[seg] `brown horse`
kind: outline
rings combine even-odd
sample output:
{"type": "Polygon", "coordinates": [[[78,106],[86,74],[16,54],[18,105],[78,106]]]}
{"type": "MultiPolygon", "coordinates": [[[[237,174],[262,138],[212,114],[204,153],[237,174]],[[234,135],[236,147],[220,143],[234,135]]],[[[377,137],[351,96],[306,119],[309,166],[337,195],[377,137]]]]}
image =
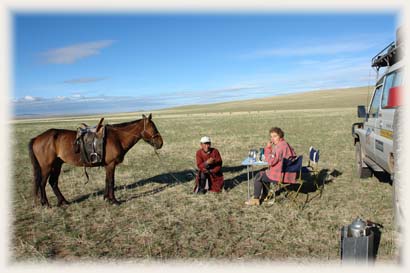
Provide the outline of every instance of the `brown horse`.
{"type": "MultiPolygon", "coordinates": [[[[46,206],[50,206],[46,195],[45,188],[48,180],[58,200],[58,206],[69,204],[60,191],[58,184],[58,180],[63,162],[76,166],[84,166],[80,159],[80,153],[75,153],[74,144],[76,137],[76,131],[60,129],[50,129],[30,140],[29,147],[29,153],[33,168],[34,180],[33,178],[35,203],[37,204],[40,196],[41,205],[46,206]]],[[[162,138],[152,120],[151,113],[147,118],[144,114],[142,119],[118,124],[108,125],[105,126],[105,154],[102,163],[96,164],[88,164],[86,167],[104,166],[106,173],[104,198],[114,204],[119,204],[114,195],[114,175],[116,166],[122,162],[127,151],[133,147],[141,138],[156,149],[160,149],[163,144],[162,138]]]]}

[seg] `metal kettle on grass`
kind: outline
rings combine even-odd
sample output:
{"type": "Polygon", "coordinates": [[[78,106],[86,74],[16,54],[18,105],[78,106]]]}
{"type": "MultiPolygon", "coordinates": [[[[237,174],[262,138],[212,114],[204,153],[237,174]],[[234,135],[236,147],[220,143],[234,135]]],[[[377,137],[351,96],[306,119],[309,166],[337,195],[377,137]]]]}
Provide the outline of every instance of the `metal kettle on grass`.
{"type": "Polygon", "coordinates": [[[369,227],[367,224],[367,222],[358,217],[349,225],[348,224],[347,236],[350,237],[361,237],[368,236],[369,234],[369,227]]]}

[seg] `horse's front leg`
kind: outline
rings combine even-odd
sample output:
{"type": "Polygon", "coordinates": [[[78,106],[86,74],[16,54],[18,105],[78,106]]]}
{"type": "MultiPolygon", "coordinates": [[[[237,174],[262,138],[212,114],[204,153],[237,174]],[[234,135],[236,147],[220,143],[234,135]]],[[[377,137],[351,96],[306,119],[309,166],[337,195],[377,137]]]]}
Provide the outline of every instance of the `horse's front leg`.
{"type": "Polygon", "coordinates": [[[116,167],[115,162],[113,162],[108,165],[105,166],[106,174],[106,188],[104,198],[107,198],[109,202],[113,203],[112,204],[118,205],[121,203],[115,198],[114,191],[114,187],[115,179],[114,181],[115,167],[116,167]]]}

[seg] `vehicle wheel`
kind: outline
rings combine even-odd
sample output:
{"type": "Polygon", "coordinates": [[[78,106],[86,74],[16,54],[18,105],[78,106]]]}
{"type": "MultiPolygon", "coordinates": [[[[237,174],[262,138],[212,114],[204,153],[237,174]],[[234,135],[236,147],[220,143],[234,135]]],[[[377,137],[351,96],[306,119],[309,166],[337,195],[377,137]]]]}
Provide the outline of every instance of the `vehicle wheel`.
{"type": "Polygon", "coordinates": [[[404,217],[403,207],[400,205],[404,198],[403,194],[402,177],[402,173],[400,170],[400,163],[402,162],[401,145],[403,138],[402,131],[403,121],[401,117],[403,116],[401,107],[398,107],[395,112],[393,124],[394,131],[393,136],[393,144],[394,162],[393,185],[393,200],[394,220],[399,234],[398,239],[398,248],[400,253],[403,243],[400,238],[404,217]]]}
{"type": "Polygon", "coordinates": [[[367,167],[363,161],[361,147],[360,141],[355,144],[356,163],[357,176],[360,178],[366,178],[371,177],[372,173],[372,171],[367,167]]]}

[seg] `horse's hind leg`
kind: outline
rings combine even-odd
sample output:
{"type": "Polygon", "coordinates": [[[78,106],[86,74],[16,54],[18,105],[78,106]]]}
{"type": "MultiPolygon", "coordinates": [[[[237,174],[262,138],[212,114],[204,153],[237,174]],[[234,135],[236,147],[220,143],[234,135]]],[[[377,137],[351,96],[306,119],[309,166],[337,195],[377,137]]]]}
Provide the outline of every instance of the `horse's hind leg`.
{"type": "Polygon", "coordinates": [[[63,161],[59,159],[57,159],[53,165],[50,175],[49,182],[52,188],[52,189],[58,200],[58,202],[57,206],[66,205],[70,203],[65,199],[60,190],[58,186],[58,179],[60,174],[63,161]]]}
{"type": "Polygon", "coordinates": [[[46,166],[48,167],[46,168],[42,168],[42,178],[40,186],[40,195],[41,205],[44,206],[50,207],[46,194],[45,188],[47,183],[47,181],[50,175],[51,167],[46,166]]]}

